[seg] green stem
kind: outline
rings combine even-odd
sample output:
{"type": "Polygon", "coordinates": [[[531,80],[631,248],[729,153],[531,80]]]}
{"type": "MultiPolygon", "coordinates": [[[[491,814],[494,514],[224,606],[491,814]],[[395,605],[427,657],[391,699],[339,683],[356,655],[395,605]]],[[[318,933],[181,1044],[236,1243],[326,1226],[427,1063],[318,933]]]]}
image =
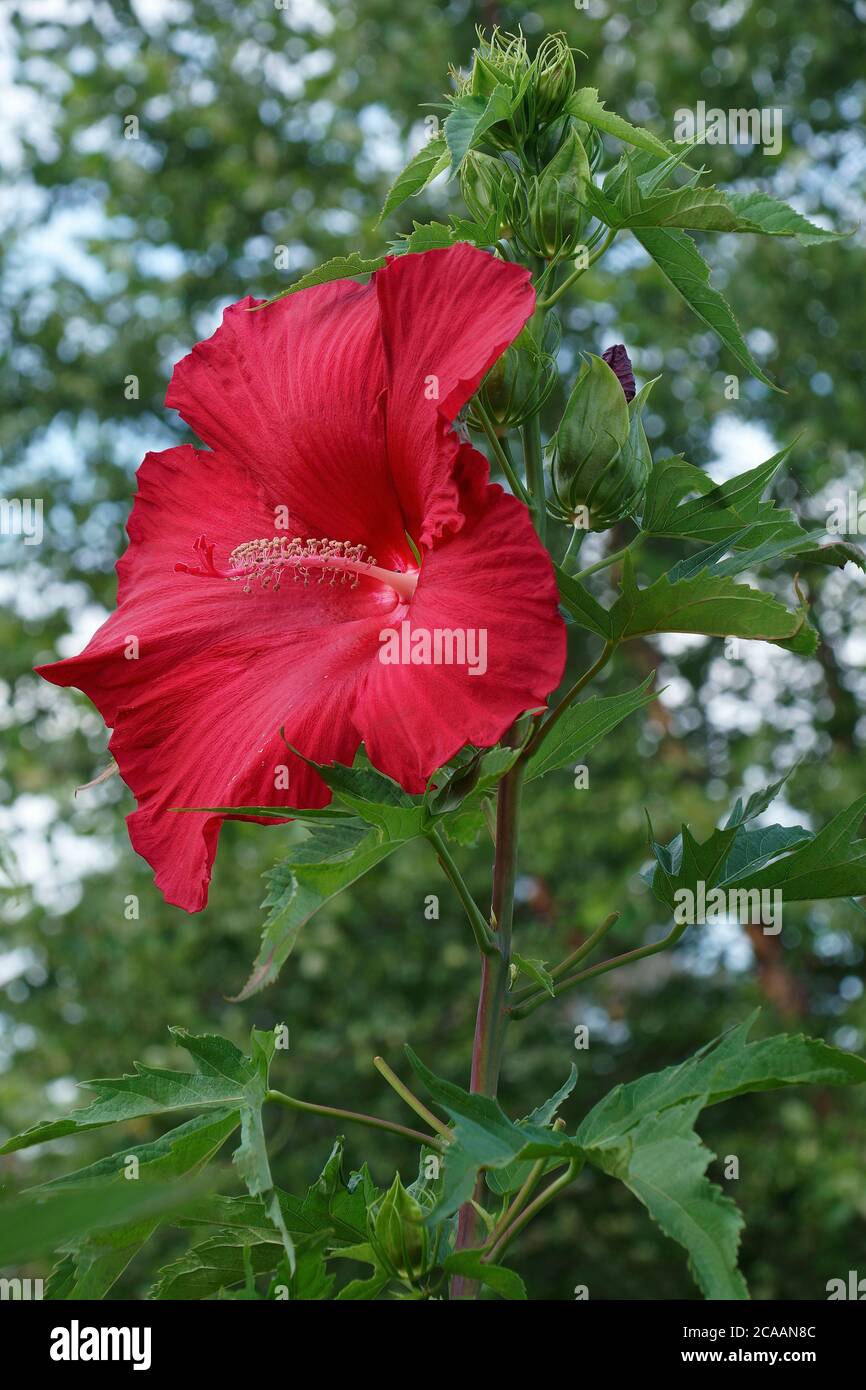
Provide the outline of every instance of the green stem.
{"type": "Polygon", "coordinates": [[[548,1160],[544,1158],[537,1160],[516,1196],[510,1204],[492,1231],[486,1243],[485,1249],[491,1249],[495,1246],[499,1239],[526,1204],[543,1176],[548,1160]]]}
{"type": "Polygon", "coordinates": [[[580,580],[609,567],[625,556],[640,537],[638,536],[619,550],[612,553],[575,574],[573,578],[580,580]]]}
{"type": "Polygon", "coordinates": [[[447,1141],[452,1143],[454,1136],[453,1131],[431,1111],[422,1102],[400,1079],[382,1057],[378,1056],[373,1058],[373,1064],[387,1082],[412,1110],[447,1141]]]}
{"type": "Polygon", "coordinates": [[[587,265],[577,269],[548,297],[539,301],[538,306],[543,309],[548,309],[554,306],[558,301],[585,272],[601,258],[609,247],[617,234],[617,229],[610,228],[601,245],[588,257],[587,265]]]}
{"type": "Polygon", "coordinates": [[[454,887],[464,907],[480,952],[484,955],[496,954],[497,947],[489,925],[485,919],[467,886],[440,832],[433,826],[426,831],[426,837],[434,847],[441,866],[454,887]]]}
{"type": "Polygon", "coordinates": [[[482,1257],[483,1263],[492,1263],[499,1259],[507,1247],[520,1231],[552,1200],[567,1186],[572,1182],[579,1169],[578,1159],[570,1161],[563,1173],[555,1180],[525,1208],[502,1234],[497,1241],[482,1257]]]}
{"type": "Polygon", "coordinates": [[[535,414],[522,426],[526,478],[531,500],[534,524],[540,540],[545,544],[547,512],[542,451],[540,414],[535,414]]]}
{"type": "MultiPolygon", "coordinates": [[[[558,980],[593,951],[619,919],[620,913],[614,912],[572,953],[550,971],[551,979],[558,980]]],[[[538,986],[532,985],[512,994],[512,1003],[519,1004],[535,995],[538,986]]]]}
{"type": "MultiPolygon", "coordinates": [[[[471,1064],[470,1090],[474,1093],[496,1097],[508,1015],[505,1004],[510,965],[514,894],[517,866],[520,800],[523,780],[523,767],[520,760],[500,781],[497,796],[497,816],[491,918],[494,924],[495,954],[482,956],[480,989],[471,1064]]],[[[471,1203],[464,1203],[459,1212],[456,1250],[474,1247],[478,1216],[471,1203]]],[[[477,1285],[463,1276],[455,1276],[451,1285],[451,1299],[471,1296],[476,1291],[477,1285]]],[[[481,1201],[485,1188],[484,1174],[479,1174],[474,1195],[475,1201],[481,1201]]]]}
{"type": "Polygon", "coordinates": [[[265,1095],[265,1100],[299,1112],[316,1114],[361,1125],[368,1128],[388,1131],[429,1147],[442,1149],[445,1147],[440,1139],[378,1117],[335,1107],[302,1101],[275,1090],[268,1090],[265,1095]]]}
{"type": "MultiPolygon", "coordinates": [[[[557,982],[557,997],[581,983],[588,980],[654,955],[671,947],[681,938],[688,924],[676,925],[660,942],[624,953],[557,982]]],[[[514,1020],[525,1018],[549,997],[545,990],[541,990],[511,1009],[511,1016],[514,1020]]]]}
{"type": "Polygon", "coordinates": [[[529,505],[529,496],[523,484],[517,475],[496,433],[494,425],[479,398],[475,397],[471,408],[480,421],[497,463],[505,476],[514,494],[525,503],[529,505]]]}

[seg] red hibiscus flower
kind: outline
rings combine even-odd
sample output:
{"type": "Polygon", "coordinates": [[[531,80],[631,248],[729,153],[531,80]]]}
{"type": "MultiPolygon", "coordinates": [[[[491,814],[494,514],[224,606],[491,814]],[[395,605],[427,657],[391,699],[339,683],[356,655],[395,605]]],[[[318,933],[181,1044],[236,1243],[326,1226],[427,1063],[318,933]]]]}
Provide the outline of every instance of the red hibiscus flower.
{"type": "Polygon", "coordinates": [[[534,309],[528,272],[464,245],[394,259],[364,287],[348,279],[314,287],[255,312],[251,298],[229,307],[217,332],[176,366],[167,398],[209,448],[182,446],[144,457],[126,551],[118,566],[118,606],[80,656],[39,669],[46,680],[84,690],[113,731],[109,747],[138,803],[128,822],[132,846],[150,862],[166,900],[193,912],[203,907],[223,816],[175,813],[178,806],[322,806],[330,791],[286,743],[316,762],[351,762],[362,740],[372,763],[413,793],[466,742],[490,747],[522,711],[541,704],[563,675],[565,639],[551,564],[521,503],[487,481],[487,461],[450,428],[455,416],[534,309]],[[389,633],[401,634],[401,659],[385,661],[389,633]],[[477,659],[459,664],[461,635],[477,659]],[[426,633],[426,656],[413,646],[417,632],[426,633]]]}

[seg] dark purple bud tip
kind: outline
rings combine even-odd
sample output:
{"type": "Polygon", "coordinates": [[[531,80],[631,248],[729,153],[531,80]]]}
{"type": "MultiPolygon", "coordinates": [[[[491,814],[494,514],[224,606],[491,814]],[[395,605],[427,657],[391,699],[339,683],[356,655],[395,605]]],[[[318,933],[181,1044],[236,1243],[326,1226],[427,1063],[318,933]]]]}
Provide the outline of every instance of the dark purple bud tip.
{"type": "Polygon", "coordinates": [[[624,392],[627,401],[631,401],[636,393],[636,386],[631,361],[623,344],[615,344],[604,351],[602,355],[603,360],[609,365],[619,380],[624,392]]]}

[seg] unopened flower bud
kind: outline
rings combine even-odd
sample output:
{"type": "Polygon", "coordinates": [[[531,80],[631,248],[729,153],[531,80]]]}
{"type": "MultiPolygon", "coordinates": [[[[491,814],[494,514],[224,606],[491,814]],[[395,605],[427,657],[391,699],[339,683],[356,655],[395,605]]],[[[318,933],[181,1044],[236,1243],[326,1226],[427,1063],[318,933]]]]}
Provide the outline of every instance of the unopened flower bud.
{"type": "Polygon", "coordinates": [[[417,1276],[425,1271],[428,1257],[428,1234],[423,1222],[425,1213],[419,1203],[403,1186],[398,1173],[388,1191],[381,1200],[375,1215],[373,1231],[374,1242],[384,1257],[397,1273],[404,1278],[417,1276]]]}
{"type": "Polygon", "coordinates": [[[575,89],[576,78],[574,58],[563,33],[547,36],[540,46],[533,63],[535,116],[539,126],[544,126],[557,119],[564,111],[575,89]]]}
{"type": "Polygon", "coordinates": [[[573,124],[569,124],[558,149],[540,175],[530,181],[523,208],[524,216],[519,235],[529,251],[546,259],[573,252],[579,242],[588,217],[583,204],[585,186],[591,175],[585,149],[573,124]]]}
{"type": "Polygon", "coordinates": [[[557,379],[555,361],[562,329],[555,315],[548,314],[545,319],[540,343],[536,339],[533,324],[527,325],[515,341],[490,369],[479,390],[478,397],[487,414],[494,424],[503,428],[518,426],[540,409],[552,391],[557,379]]]}
{"type": "Polygon", "coordinates": [[[472,216],[477,222],[485,224],[497,210],[500,215],[500,232],[509,229],[506,210],[512,205],[516,184],[515,175],[508,165],[501,159],[475,151],[469,151],[460,167],[459,178],[462,196],[472,216]]]}
{"type": "Polygon", "coordinates": [[[646,484],[646,477],[639,460],[627,451],[631,423],[629,409],[621,384],[610,366],[599,357],[589,354],[568,400],[556,437],[552,476],[556,497],[565,515],[572,517],[585,508],[589,530],[605,530],[632,512],[642,497],[646,484]]]}

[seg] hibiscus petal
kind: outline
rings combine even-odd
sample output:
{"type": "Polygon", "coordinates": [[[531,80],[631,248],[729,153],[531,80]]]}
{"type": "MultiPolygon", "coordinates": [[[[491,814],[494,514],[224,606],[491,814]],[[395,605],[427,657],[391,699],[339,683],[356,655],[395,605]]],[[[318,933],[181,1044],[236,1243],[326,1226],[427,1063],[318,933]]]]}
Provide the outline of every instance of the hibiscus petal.
{"type": "Polygon", "coordinates": [[[405,554],[403,520],[387,467],[382,406],[385,377],[376,289],[343,279],[292,295],[262,309],[249,297],[226,309],[221,326],[175,367],[166,400],[207,444],[232,456],[256,478],[270,507],[288,507],[292,531],[366,543],[379,562],[390,567],[405,554]]]}
{"type": "Polygon", "coordinates": [[[459,533],[444,536],[424,558],[418,585],[409,608],[397,616],[410,619],[411,631],[461,631],[481,672],[479,639],[486,644],[486,671],[472,676],[468,665],[373,665],[357,719],[372,762],[412,792],[422,791],[430,774],[468,742],[480,746],[493,746],[522,711],[542,705],[562,678],[566,654],[566,629],[558,610],[558,594],[550,558],[538,539],[525,506],[496,485],[486,485],[487,461],[469,445],[460,449],[457,474],[466,521],[459,533]]]}
{"type": "Polygon", "coordinates": [[[452,469],[460,442],[449,426],[493,363],[518,334],[536,306],[529,272],[464,243],[450,248],[394,258],[373,277],[381,310],[381,332],[387,364],[387,444],[390,467],[410,534],[423,546],[448,530],[458,530],[463,521],[452,469]]]}

